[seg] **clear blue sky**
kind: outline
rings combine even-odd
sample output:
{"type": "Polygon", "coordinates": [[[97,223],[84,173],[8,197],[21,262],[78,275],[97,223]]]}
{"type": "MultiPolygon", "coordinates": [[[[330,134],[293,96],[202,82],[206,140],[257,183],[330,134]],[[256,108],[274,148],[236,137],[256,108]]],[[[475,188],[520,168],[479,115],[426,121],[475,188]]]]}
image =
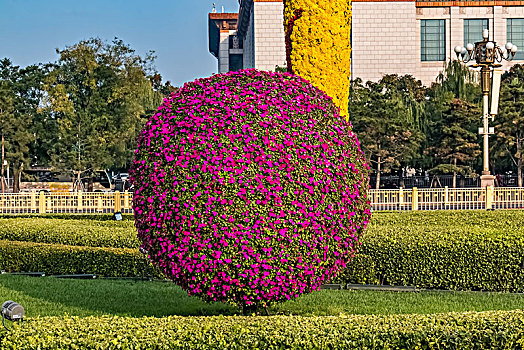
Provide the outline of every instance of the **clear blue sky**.
{"type": "Polygon", "coordinates": [[[217,72],[217,60],[208,52],[208,13],[211,12],[213,2],[217,3],[217,12],[221,12],[223,6],[226,12],[238,12],[238,0],[151,0],[147,1],[131,0],[0,0],[0,58],[9,57],[16,65],[25,66],[36,63],[53,62],[59,58],[54,49],[64,47],[92,37],[97,37],[110,41],[116,36],[136,50],[138,54],[143,55],[149,50],[154,50],[157,56],[156,67],[165,80],[170,80],[174,86],[196,78],[210,75],[217,72]]]}

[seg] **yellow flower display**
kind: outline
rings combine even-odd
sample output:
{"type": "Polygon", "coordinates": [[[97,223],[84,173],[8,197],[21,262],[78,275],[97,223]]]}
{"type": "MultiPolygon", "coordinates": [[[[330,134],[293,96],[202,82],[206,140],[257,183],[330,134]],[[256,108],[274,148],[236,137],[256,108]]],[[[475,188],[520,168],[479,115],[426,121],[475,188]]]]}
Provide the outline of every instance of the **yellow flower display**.
{"type": "Polygon", "coordinates": [[[334,102],[340,109],[341,115],[348,117],[348,107],[351,72],[350,67],[351,62],[350,58],[351,50],[350,38],[351,32],[351,1],[347,0],[284,0],[284,21],[286,37],[287,62],[289,71],[299,75],[306,79],[333,98],[334,102]]]}

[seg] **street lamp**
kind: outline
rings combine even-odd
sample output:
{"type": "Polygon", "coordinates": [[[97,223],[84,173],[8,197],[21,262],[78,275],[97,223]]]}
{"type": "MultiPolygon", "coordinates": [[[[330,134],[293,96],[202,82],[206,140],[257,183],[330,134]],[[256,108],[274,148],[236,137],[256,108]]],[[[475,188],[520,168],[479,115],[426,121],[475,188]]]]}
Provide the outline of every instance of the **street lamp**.
{"type": "Polygon", "coordinates": [[[458,60],[464,63],[476,62],[469,67],[476,68],[480,68],[481,74],[481,82],[483,97],[483,127],[479,129],[479,134],[483,135],[483,169],[481,179],[481,187],[494,186],[494,176],[490,175],[489,164],[489,135],[494,133],[494,129],[489,127],[489,118],[493,118],[498,112],[498,104],[500,88],[500,83],[501,71],[494,69],[502,66],[500,63],[504,60],[511,61],[514,57],[518,47],[509,42],[503,47],[497,46],[495,41],[488,41],[489,35],[488,29],[483,29],[483,40],[474,44],[468,43],[466,47],[456,46],[454,50],[456,52],[458,60]],[[489,95],[491,89],[491,111],[489,110],[490,102],[489,95]]]}

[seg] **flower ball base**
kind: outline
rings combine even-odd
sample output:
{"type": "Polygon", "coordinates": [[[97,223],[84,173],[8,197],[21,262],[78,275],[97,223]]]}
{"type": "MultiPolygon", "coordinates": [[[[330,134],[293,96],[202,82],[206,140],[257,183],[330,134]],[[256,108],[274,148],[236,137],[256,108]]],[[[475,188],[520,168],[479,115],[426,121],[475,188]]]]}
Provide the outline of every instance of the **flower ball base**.
{"type": "Polygon", "coordinates": [[[138,237],[152,262],[191,295],[196,295],[208,301],[219,301],[233,303],[245,309],[255,309],[291,299],[318,289],[351,261],[370,216],[367,194],[368,167],[349,123],[340,115],[331,98],[302,78],[293,75],[251,70],[244,70],[197,80],[187,84],[169,97],[147,123],[141,134],[131,174],[135,189],[133,204],[138,237]]]}

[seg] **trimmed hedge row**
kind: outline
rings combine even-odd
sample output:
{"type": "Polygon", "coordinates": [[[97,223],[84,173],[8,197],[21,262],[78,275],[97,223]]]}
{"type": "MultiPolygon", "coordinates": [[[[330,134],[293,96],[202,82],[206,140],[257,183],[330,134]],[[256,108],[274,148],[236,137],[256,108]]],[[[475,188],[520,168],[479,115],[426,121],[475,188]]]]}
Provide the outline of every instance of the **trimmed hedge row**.
{"type": "Polygon", "coordinates": [[[339,276],[338,282],[404,285],[432,288],[458,290],[476,290],[524,292],[524,215],[524,211],[470,212],[395,213],[375,213],[371,224],[356,259],[343,276],[339,276]]]}
{"type": "Polygon", "coordinates": [[[138,248],[139,244],[134,226],[132,221],[121,222],[111,221],[104,221],[84,219],[80,220],[62,219],[55,218],[51,219],[46,218],[23,218],[0,218],[0,240],[23,241],[43,243],[51,243],[81,246],[122,248],[138,248]]]}
{"type": "Polygon", "coordinates": [[[56,274],[79,274],[90,273],[106,277],[160,276],[157,271],[137,249],[116,248],[87,247],[66,245],[10,241],[0,240],[0,269],[10,272],[44,272],[49,275],[56,274]]]}
{"type": "MultiPolygon", "coordinates": [[[[425,288],[524,292],[524,210],[489,212],[479,211],[442,212],[375,213],[358,254],[345,272],[332,282],[407,285],[425,288]]],[[[41,218],[21,219],[0,219],[0,239],[57,243],[73,246],[122,247],[135,248],[124,250],[139,258],[138,243],[132,222],[117,222],[90,220],[65,220],[41,218]]],[[[118,249],[101,250],[105,252],[113,252],[110,259],[100,253],[90,253],[90,259],[102,259],[98,262],[92,260],[92,269],[79,258],[77,253],[67,253],[70,261],[63,264],[59,263],[64,254],[61,246],[38,251],[41,257],[25,258],[19,264],[15,263],[19,258],[14,254],[9,263],[3,262],[3,268],[12,271],[30,271],[43,270],[47,273],[65,274],[73,270],[110,276],[132,276],[135,270],[140,275],[141,268],[136,267],[137,262],[125,254],[121,256],[118,249]],[[99,269],[108,269],[103,274],[99,273],[99,269]],[[46,261],[51,262],[44,267],[46,261]]],[[[22,247],[29,252],[32,245],[14,241],[11,246],[22,247]]],[[[99,251],[95,248],[73,247],[74,251],[99,251]]],[[[0,251],[6,251],[8,244],[4,241],[0,246],[0,251]]]]}
{"type": "Polygon", "coordinates": [[[0,348],[7,349],[216,349],[438,349],[522,349],[524,342],[524,311],[477,312],[424,315],[314,317],[281,316],[265,317],[177,317],[155,318],[89,317],[47,317],[28,320],[11,332],[1,332],[0,337],[0,348]]]}

